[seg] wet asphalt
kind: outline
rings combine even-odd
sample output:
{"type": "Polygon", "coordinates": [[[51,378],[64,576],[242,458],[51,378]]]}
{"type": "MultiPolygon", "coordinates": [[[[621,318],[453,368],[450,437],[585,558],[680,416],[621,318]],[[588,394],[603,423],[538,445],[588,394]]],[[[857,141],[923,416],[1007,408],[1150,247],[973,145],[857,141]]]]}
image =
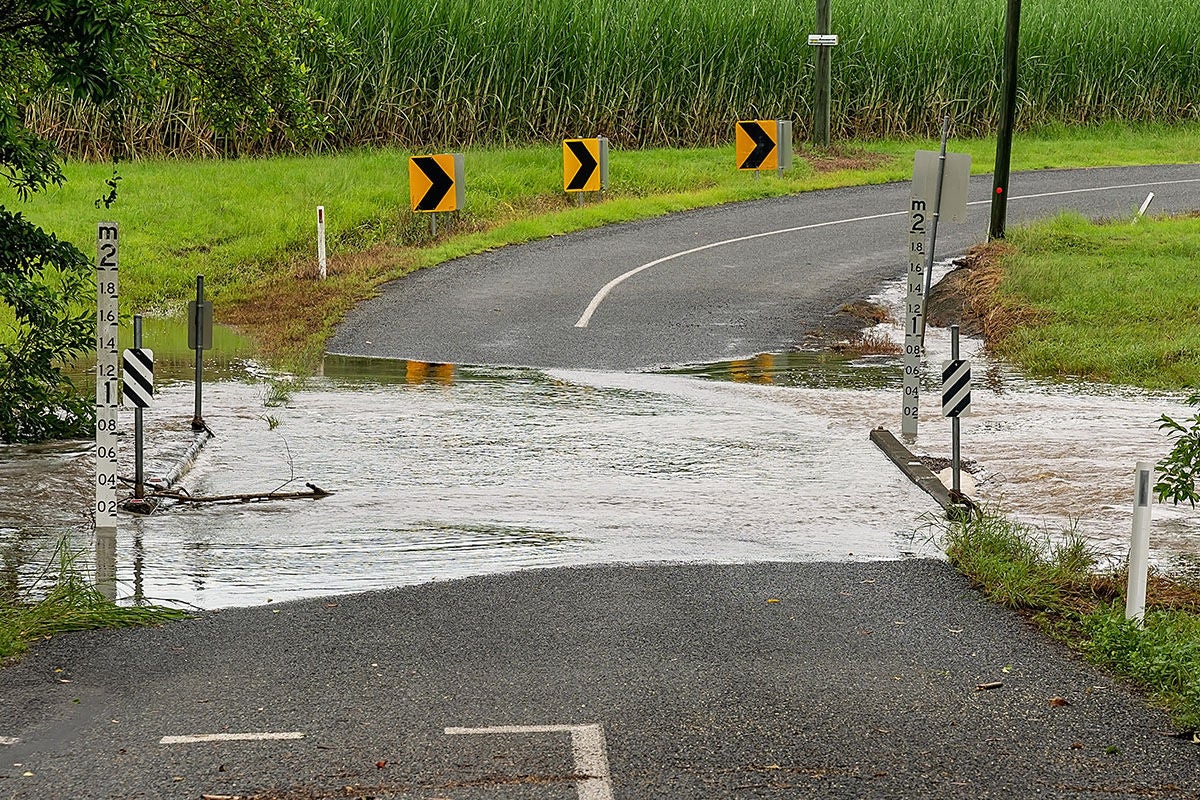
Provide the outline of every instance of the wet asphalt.
{"type": "MultiPolygon", "coordinates": [[[[327,346],[332,353],[446,363],[629,370],[735,359],[843,338],[862,323],[838,312],[848,303],[865,298],[885,283],[903,278],[907,262],[906,221],[910,184],[901,183],[823,191],[709,208],[570,234],[456,260],[394,281],[349,314],[327,346]],[[713,247],[658,263],[617,285],[596,309],[586,328],[575,327],[597,292],[610,281],[635,268],[705,245],[789,228],[805,228],[713,247]]],[[[1200,165],[1024,172],[1011,177],[1008,225],[1069,210],[1093,217],[1131,218],[1151,190],[1156,194],[1151,212],[1182,211],[1200,207],[1200,165]]],[[[987,238],[992,177],[985,175],[971,178],[967,222],[939,226],[937,255],[949,259],[987,238]]]]}
{"type": "MultiPolygon", "coordinates": [[[[666,800],[689,798],[1046,798],[1200,797],[1200,747],[1171,736],[1165,715],[1037,633],[1019,616],[989,604],[944,562],[914,560],[883,563],[611,566],[526,572],[207,614],[166,627],[57,636],[0,673],[0,800],[99,798],[318,798],[666,800]],[[163,744],[163,737],[218,733],[302,735],[276,740],[163,744]],[[446,729],[575,725],[590,745],[567,730],[447,734],[446,729]]],[[[388,287],[341,326],[330,350],[441,362],[630,368],[716,359],[790,347],[829,325],[839,306],[902,274],[902,219],[890,217],[762,238],[665,262],[615,289],[585,330],[573,326],[596,289],[625,270],[702,242],[774,229],[903,210],[906,185],[825,192],[678,215],[502,250],[427,270],[388,287]]],[[[1010,221],[1072,205],[1092,215],[1123,215],[1154,190],[1159,210],[1193,207],[1198,184],[1163,184],[1012,202],[1010,221]]],[[[1041,173],[1013,178],[1013,195],[1200,177],[1195,167],[1041,173]]],[[[946,256],[983,238],[976,205],[972,224],[943,230],[946,256]]]]}
{"type": "Polygon", "coordinates": [[[524,572],[327,599],[231,610],[152,630],[110,631],[55,638],[3,673],[0,720],[22,742],[0,749],[0,798],[354,797],[473,800],[488,798],[1025,798],[1197,797],[1200,790],[1200,747],[1170,736],[1166,717],[1040,635],[1020,617],[990,604],[942,561],[884,563],[612,566],[524,572]],[[601,726],[610,795],[599,794],[594,772],[578,769],[570,732],[446,735],[446,728],[550,725],[601,726]],[[163,745],[161,737],[220,732],[303,732],[297,740],[163,745]]]}

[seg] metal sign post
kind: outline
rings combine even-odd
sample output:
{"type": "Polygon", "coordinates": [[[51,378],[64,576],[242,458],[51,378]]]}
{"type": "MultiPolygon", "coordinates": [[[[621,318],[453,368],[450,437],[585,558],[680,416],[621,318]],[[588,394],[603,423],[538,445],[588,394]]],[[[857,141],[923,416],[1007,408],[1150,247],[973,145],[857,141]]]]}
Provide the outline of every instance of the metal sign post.
{"type": "Polygon", "coordinates": [[[943,363],[942,378],[942,404],[943,414],[952,420],[952,488],[955,492],[961,492],[961,456],[960,417],[970,413],[971,395],[971,384],[970,363],[959,358],[959,326],[954,324],[951,328],[951,360],[943,363]]]}
{"type": "Polygon", "coordinates": [[[1151,515],[1150,503],[1152,486],[1153,465],[1149,462],[1138,462],[1135,471],[1134,496],[1134,511],[1131,546],[1128,567],[1126,607],[1125,615],[1127,619],[1135,620],[1140,628],[1144,625],[1145,604],[1148,576],[1149,527],[1151,515]]]}
{"type": "Polygon", "coordinates": [[[202,414],[203,359],[203,350],[212,348],[212,304],[204,301],[204,275],[198,275],[196,282],[196,300],[189,304],[189,349],[195,349],[195,387],[194,414],[191,424],[192,431],[199,432],[207,429],[202,414]]]}
{"type": "Polygon", "coordinates": [[[120,396],[118,389],[118,223],[99,223],[97,230],[97,334],[96,423],[95,526],[98,537],[104,534],[115,538],[117,523],[117,425],[120,396]]]}
{"type": "MultiPolygon", "coordinates": [[[[135,408],[135,473],[134,498],[141,499],[145,497],[144,472],[143,405],[137,404],[135,408]]],[[[133,319],[133,346],[135,350],[140,350],[142,346],[142,315],[135,315],[133,319]]],[[[124,386],[128,386],[133,378],[130,370],[127,365],[123,371],[124,386]]],[[[126,351],[126,360],[130,352],[126,351]]]]}

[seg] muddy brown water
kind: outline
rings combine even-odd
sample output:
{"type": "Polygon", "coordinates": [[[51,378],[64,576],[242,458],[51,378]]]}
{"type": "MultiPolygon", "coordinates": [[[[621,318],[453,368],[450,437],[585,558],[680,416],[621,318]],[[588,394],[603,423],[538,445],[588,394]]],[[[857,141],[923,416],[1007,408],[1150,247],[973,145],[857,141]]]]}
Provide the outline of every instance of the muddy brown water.
{"type": "MultiPolygon", "coordinates": [[[[247,358],[225,359],[204,394],[205,419],[216,434],[182,482],[195,496],[300,489],[309,481],[335,493],[325,499],[225,505],[171,505],[148,517],[122,516],[114,563],[119,596],[176,601],[207,608],[265,603],[523,568],[610,562],[892,559],[939,554],[936,505],[893,467],[867,438],[873,426],[899,427],[900,373],[898,357],[791,352],[648,374],[472,367],[329,357],[319,375],[301,381],[271,374],[247,358]]],[[[963,455],[979,463],[977,497],[1051,534],[1073,524],[1106,555],[1119,559],[1129,546],[1134,463],[1161,458],[1170,445],[1156,428],[1159,414],[1188,415],[1181,397],[1082,385],[1029,382],[980,357],[977,343],[964,338],[963,353],[975,362],[973,413],[963,424],[963,455]]],[[[82,567],[93,570],[97,549],[86,515],[92,495],[92,455],[88,442],[0,447],[0,590],[25,593],[53,572],[53,550],[63,533],[82,567]]],[[[193,393],[189,360],[160,356],[158,404],[147,414],[147,476],[164,473],[189,443],[193,393]]],[[[1200,569],[1200,517],[1190,508],[1155,505],[1152,542],[1156,565],[1169,570],[1200,569]]],[[[948,457],[951,435],[927,384],[917,453],[948,457]]],[[[930,330],[931,360],[949,348],[946,331],[930,330]]],[[[123,474],[131,474],[132,434],[122,442],[123,474]]],[[[899,335],[885,324],[873,332],[882,338],[899,335]]],[[[128,435],[132,415],[121,414],[128,435]]]]}

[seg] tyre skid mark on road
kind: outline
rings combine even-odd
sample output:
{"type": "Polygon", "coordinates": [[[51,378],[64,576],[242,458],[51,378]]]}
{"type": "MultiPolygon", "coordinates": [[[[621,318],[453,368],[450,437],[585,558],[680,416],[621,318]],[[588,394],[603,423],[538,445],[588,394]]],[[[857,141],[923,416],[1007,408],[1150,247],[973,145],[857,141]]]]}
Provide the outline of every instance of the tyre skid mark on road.
{"type": "Polygon", "coordinates": [[[159,745],[172,745],[223,742],[296,740],[305,738],[305,734],[301,732],[259,732],[255,733],[216,733],[174,736],[164,736],[159,740],[159,745]]]}
{"type": "MultiPolygon", "coordinates": [[[[672,260],[711,249],[761,238],[799,232],[827,227],[902,216],[909,211],[898,211],[829,221],[762,232],[710,243],[668,255],[647,263],[623,273],[606,284],[595,295],[574,327],[587,328],[594,313],[611,291],[626,280],[646,270],[672,260]]],[[[1200,183],[1200,178],[1144,182],[1009,196],[1008,201],[1036,199],[1058,196],[1192,183],[1200,183]]],[[[984,205],[993,202],[989,199],[969,202],[968,206],[984,205]]]]}

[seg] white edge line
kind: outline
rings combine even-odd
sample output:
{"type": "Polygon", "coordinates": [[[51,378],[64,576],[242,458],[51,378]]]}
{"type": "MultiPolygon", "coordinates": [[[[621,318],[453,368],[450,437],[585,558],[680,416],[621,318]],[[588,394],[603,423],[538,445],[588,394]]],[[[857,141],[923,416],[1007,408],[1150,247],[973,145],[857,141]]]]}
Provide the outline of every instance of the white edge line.
{"type": "Polygon", "coordinates": [[[496,734],[494,735],[512,734],[572,732],[584,726],[576,725],[541,725],[539,726],[499,726],[475,728],[455,727],[445,727],[444,734],[449,735],[496,734]]]}
{"type": "Polygon", "coordinates": [[[301,732],[280,732],[276,733],[222,733],[175,736],[165,736],[160,739],[159,745],[168,745],[202,743],[238,741],[257,741],[296,740],[305,738],[305,734],[301,732]]]}
{"type": "MultiPolygon", "coordinates": [[[[760,238],[837,225],[874,220],[903,215],[907,211],[900,211],[831,221],[758,233],[711,243],[665,256],[628,271],[610,281],[597,292],[574,327],[586,328],[599,305],[615,287],[629,278],[645,270],[671,260],[713,248],[760,238]]],[[[1199,178],[1097,187],[1022,195],[1009,196],[1010,201],[1135,188],[1192,183],[1200,182],[1199,178]]],[[[992,203],[990,199],[968,202],[969,207],[992,203]]]]}
{"type": "Polygon", "coordinates": [[[0,746],[10,746],[18,744],[21,739],[13,737],[8,737],[0,736],[0,746]]]}

